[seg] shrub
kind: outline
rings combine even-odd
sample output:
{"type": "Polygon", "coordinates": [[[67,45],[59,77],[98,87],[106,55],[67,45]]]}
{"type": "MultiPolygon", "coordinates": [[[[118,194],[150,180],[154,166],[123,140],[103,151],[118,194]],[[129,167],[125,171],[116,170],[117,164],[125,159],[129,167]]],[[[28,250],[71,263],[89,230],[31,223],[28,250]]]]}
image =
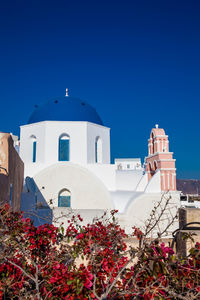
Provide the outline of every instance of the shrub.
{"type": "Polygon", "coordinates": [[[93,224],[81,225],[82,219],[80,215],[72,217],[68,222],[67,228],[59,228],[49,224],[35,227],[29,218],[24,219],[22,214],[11,212],[7,204],[0,209],[0,299],[63,299],[67,300],[84,299],[185,299],[191,298],[196,299],[200,298],[200,243],[190,250],[190,256],[184,260],[179,260],[171,248],[167,246],[158,239],[151,240],[138,228],[134,227],[132,237],[138,239],[138,247],[127,246],[126,241],[127,236],[124,230],[120,227],[115,218],[116,211],[112,211],[109,215],[105,213],[101,218],[94,220],[93,224]]]}

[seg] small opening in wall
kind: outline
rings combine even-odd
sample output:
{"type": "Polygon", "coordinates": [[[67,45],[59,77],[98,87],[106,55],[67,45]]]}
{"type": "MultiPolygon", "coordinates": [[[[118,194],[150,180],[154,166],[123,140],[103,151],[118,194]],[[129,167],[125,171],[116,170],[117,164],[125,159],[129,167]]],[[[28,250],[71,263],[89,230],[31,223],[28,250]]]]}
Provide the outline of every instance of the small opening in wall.
{"type": "Polygon", "coordinates": [[[32,162],[35,163],[36,161],[36,156],[37,152],[36,154],[37,150],[37,140],[35,136],[33,134],[30,138],[32,145],[32,162]]]}
{"type": "Polygon", "coordinates": [[[98,163],[102,163],[102,142],[100,137],[98,137],[100,136],[96,137],[95,144],[95,162],[98,163]]]}
{"type": "Polygon", "coordinates": [[[71,192],[69,190],[65,189],[64,189],[60,191],[58,195],[58,207],[71,207],[71,192]]]}
{"type": "Polygon", "coordinates": [[[80,104],[83,106],[85,106],[85,103],[83,102],[80,104]]]}
{"type": "Polygon", "coordinates": [[[58,100],[55,100],[54,103],[58,103],[58,100]]]}
{"type": "Polygon", "coordinates": [[[117,166],[118,170],[122,170],[122,165],[120,164],[117,166]]]}

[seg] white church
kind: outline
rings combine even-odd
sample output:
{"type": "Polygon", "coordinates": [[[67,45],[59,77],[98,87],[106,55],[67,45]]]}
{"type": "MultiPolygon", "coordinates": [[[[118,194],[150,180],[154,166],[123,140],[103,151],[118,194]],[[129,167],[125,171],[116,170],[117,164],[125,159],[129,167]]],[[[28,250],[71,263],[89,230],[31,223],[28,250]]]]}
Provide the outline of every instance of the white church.
{"type": "Polygon", "coordinates": [[[172,196],[175,206],[179,206],[180,193],[176,189],[176,170],[172,152],[169,152],[168,138],[163,129],[156,127],[152,129],[149,140],[148,155],[143,165],[140,158],[116,159],[113,165],[110,161],[110,128],[104,126],[100,117],[93,107],[82,100],[69,96],[67,89],[65,96],[51,99],[42,105],[35,108],[29,119],[28,123],[20,127],[20,155],[25,165],[25,182],[22,196],[21,209],[25,211],[33,211],[42,217],[34,220],[37,223],[44,222],[45,216],[51,216],[52,222],[59,217],[60,222],[67,222],[66,215],[70,212],[81,214],[86,223],[96,217],[101,216],[105,210],[118,209],[117,217],[120,223],[129,234],[133,225],[142,226],[149,215],[156,202],[160,200],[165,191],[172,196]]]}

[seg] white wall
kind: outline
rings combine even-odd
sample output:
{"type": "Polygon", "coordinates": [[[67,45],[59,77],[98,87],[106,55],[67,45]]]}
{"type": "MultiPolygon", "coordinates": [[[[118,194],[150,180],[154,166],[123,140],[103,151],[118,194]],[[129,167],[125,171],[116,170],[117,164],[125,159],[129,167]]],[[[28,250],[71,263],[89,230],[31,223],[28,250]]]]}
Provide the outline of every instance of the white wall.
{"type": "Polygon", "coordinates": [[[59,224],[63,223],[63,226],[65,229],[68,225],[69,227],[68,219],[71,219],[72,215],[76,215],[81,214],[79,215],[83,218],[83,222],[81,222],[82,225],[87,226],[88,223],[93,223],[93,219],[102,217],[105,211],[106,210],[100,209],[76,209],[71,211],[70,209],[57,207],[53,209],[53,218],[54,222],[52,223],[56,226],[59,226],[59,224]]]}
{"type": "Polygon", "coordinates": [[[70,161],[77,163],[82,164],[86,163],[87,159],[87,155],[86,134],[86,122],[77,122],[53,121],[49,121],[45,123],[46,127],[46,135],[45,142],[46,146],[45,157],[46,163],[49,165],[58,162],[58,148],[59,138],[62,134],[66,133],[70,138],[70,161]]]}
{"type": "Polygon", "coordinates": [[[121,170],[116,170],[116,189],[119,190],[125,190],[130,191],[130,190],[134,191],[141,178],[143,175],[143,171],[142,169],[140,170],[121,170]]]}
{"type": "Polygon", "coordinates": [[[110,128],[91,123],[87,123],[87,163],[95,163],[95,141],[97,137],[100,137],[102,142],[102,163],[105,164],[109,164],[110,162],[110,128]]]}
{"type": "MultiPolygon", "coordinates": [[[[142,230],[145,226],[145,223],[149,218],[152,211],[156,203],[163,197],[163,193],[153,193],[145,194],[147,193],[125,192],[116,192],[116,195],[113,195],[115,199],[114,199],[112,207],[107,206],[108,212],[112,209],[118,209],[119,213],[116,215],[120,225],[126,230],[126,233],[131,234],[133,231],[132,226],[139,226],[142,230]]],[[[33,194],[29,193],[22,193],[22,205],[21,209],[26,212],[29,211],[32,218],[35,216],[36,223],[45,223],[47,220],[52,221],[58,218],[59,224],[54,222],[57,227],[61,222],[64,222],[64,226],[66,226],[67,216],[71,216],[73,214],[80,214],[84,219],[84,225],[92,221],[94,217],[98,217],[102,215],[106,208],[102,207],[105,203],[100,204],[96,203],[100,208],[94,208],[93,201],[85,203],[82,196],[80,200],[86,206],[79,209],[75,208],[74,209],[54,207],[52,211],[45,209],[39,209],[34,211],[34,202],[33,194]],[[53,215],[51,219],[52,213],[53,215]]],[[[164,194],[163,204],[170,195],[172,197],[170,201],[170,210],[171,211],[167,210],[160,223],[160,229],[164,228],[168,223],[171,218],[171,216],[176,214],[177,210],[180,206],[180,192],[172,192],[168,194],[164,194]]],[[[173,225],[168,228],[168,234],[170,235],[171,232],[178,228],[178,221],[176,220],[173,225]]],[[[154,236],[156,235],[159,229],[157,226],[154,230],[154,236]]],[[[100,197],[98,201],[101,201],[100,197]]],[[[47,196],[50,197],[51,195],[47,196]]]]}
{"type": "Polygon", "coordinates": [[[39,122],[41,123],[37,123],[30,125],[21,126],[20,129],[20,156],[24,163],[28,164],[32,163],[33,151],[33,146],[31,136],[35,136],[37,141],[36,160],[40,162],[41,163],[45,163],[45,145],[46,131],[45,122],[39,122]]]}
{"type": "MultiPolygon", "coordinates": [[[[45,121],[21,126],[20,143],[20,155],[25,164],[25,176],[32,176],[42,169],[58,162],[58,153],[59,137],[66,132],[70,137],[70,161],[81,165],[85,165],[89,163],[95,163],[95,140],[98,135],[102,141],[102,163],[110,163],[110,129],[106,127],[92,123],[84,122],[56,121],[45,121]],[[32,135],[36,136],[37,141],[36,156],[36,162],[32,163],[33,150],[31,137],[32,135]]],[[[59,162],[59,163],[67,165],[70,162],[59,162]]]]}
{"type": "Polygon", "coordinates": [[[71,205],[72,209],[112,209],[112,204],[109,192],[104,185],[98,178],[85,168],[73,163],[70,163],[66,165],[60,164],[56,164],[43,170],[33,177],[38,189],[38,201],[42,203],[44,198],[48,204],[51,199],[52,201],[52,207],[58,207],[58,195],[61,190],[65,188],[71,192],[71,205]]]}
{"type": "Polygon", "coordinates": [[[115,164],[117,169],[120,170],[120,169],[123,170],[135,170],[143,168],[141,166],[141,160],[140,158],[136,158],[134,159],[115,159],[115,164]]]}
{"type": "MultiPolygon", "coordinates": [[[[159,224],[160,228],[156,226],[152,232],[153,236],[157,236],[157,232],[165,228],[169,223],[173,216],[175,216],[180,206],[180,192],[173,192],[168,194],[156,193],[151,193],[147,194],[143,193],[136,198],[132,201],[124,214],[119,214],[118,217],[120,223],[122,227],[126,228],[126,232],[130,234],[133,232],[132,227],[137,226],[142,229],[145,227],[145,223],[149,218],[152,211],[157,203],[162,199],[162,207],[167,200],[171,195],[170,205],[168,205],[168,209],[163,216],[159,224]]],[[[169,236],[174,230],[178,228],[178,220],[176,219],[173,224],[169,227],[167,231],[169,236]]],[[[158,212],[159,214],[159,209],[158,212]]]]}
{"type": "Polygon", "coordinates": [[[144,191],[148,183],[148,175],[146,172],[141,178],[136,187],[136,191],[140,192],[144,191]]]}
{"type": "Polygon", "coordinates": [[[115,165],[113,164],[87,164],[85,167],[97,176],[104,184],[109,191],[112,191],[116,189],[116,174],[115,165]]]}
{"type": "Polygon", "coordinates": [[[160,193],[161,191],[161,177],[160,170],[157,170],[155,174],[152,177],[148,183],[145,189],[145,193],[160,193]]]}

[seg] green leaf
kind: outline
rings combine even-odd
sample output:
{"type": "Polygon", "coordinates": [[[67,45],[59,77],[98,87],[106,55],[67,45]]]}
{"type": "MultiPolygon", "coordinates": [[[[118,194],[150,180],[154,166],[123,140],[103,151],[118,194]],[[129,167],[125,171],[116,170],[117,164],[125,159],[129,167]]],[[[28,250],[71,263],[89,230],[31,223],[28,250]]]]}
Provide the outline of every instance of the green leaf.
{"type": "Polygon", "coordinates": [[[64,234],[64,227],[62,225],[61,230],[62,234],[64,234]]]}

